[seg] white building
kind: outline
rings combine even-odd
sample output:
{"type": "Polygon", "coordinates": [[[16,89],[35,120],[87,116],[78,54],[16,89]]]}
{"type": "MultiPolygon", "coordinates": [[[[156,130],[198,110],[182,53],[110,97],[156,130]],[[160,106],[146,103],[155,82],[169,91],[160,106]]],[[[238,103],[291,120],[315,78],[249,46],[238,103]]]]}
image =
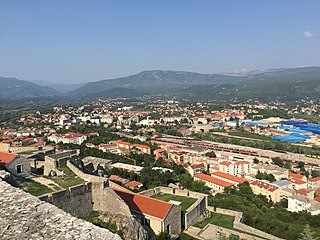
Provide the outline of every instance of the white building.
{"type": "Polygon", "coordinates": [[[307,211],[311,213],[311,215],[316,215],[320,214],[320,203],[316,201],[308,199],[304,197],[296,195],[294,195],[288,198],[288,211],[294,212],[307,211]]]}

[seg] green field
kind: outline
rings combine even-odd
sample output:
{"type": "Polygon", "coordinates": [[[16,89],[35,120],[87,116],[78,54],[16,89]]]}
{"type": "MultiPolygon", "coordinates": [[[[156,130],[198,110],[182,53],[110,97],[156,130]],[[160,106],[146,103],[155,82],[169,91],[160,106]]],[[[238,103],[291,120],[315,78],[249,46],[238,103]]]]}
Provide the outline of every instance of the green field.
{"type": "Polygon", "coordinates": [[[233,225],[234,217],[232,216],[222,214],[211,212],[211,217],[209,218],[207,218],[201,221],[196,223],[194,226],[202,229],[203,228],[208,224],[210,223],[215,225],[230,229],[233,229],[233,225]]]}
{"type": "Polygon", "coordinates": [[[20,186],[24,191],[29,193],[35,196],[39,196],[44,194],[52,192],[52,190],[46,186],[32,180],[28,179],[23,179],[21,184],[20,185],[20,186]]]}
{"type": "Polygon", "coordinates": [[[29,155],[34,153],[37,151],[33,151],[29,150],[31,151],[26,151],[18,152],[18,154],[22,154],[29,155]]]}
{"type": "Polygon", "coordinates": [[[177,201],[181,202],[181,210],[184,211],[185,211],[192,205],[197,201],[197,199],[188,197],[174,195],[162,193],[159,193],[152,196],[151,197],[156,199],[168,202],[171,200],[177,201]]]}
{"type": "Polygon", "coordinates": [[[64,176],[63,180],[61,176],[49,177],[48,178],[52,180],[56,183],[63,188],[69,188],[69,187],[84,183],[85,181],[80,178],[73,173],[67,166],[63,166],[65,167],[59,167],[59,171],[63,171],[64,172],[64,176]]]}

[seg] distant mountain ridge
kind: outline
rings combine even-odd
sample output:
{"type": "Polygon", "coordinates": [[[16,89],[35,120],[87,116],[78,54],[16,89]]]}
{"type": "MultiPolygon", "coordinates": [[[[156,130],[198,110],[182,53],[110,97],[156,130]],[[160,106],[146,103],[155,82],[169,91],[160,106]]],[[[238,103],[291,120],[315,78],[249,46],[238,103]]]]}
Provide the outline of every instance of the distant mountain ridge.
{"type": "Polygon", "coordinates": [[[299,68],[288,68],[270,69],[263,71],[254,70],[250,72],[242,71],[229,74],[203,74],[191,72],[177,71],[166,71],[162,70],[146,71],[133,75],[127,77],[91,82],[75,90],[68,92],[68,95],[75,98],[91,97],[95,95],[102,97],[108,97],[108,93],[114,92],[111,90],[116,88],[119,96],[131,96],[133,90],[135,95],[139,92],[146,94],[152,94],[177,93],[203,96],[206,98],[216,95],[225,96],[249,96],[256,97],[269,95],[272,96],[279,96],[291,94],[294,97],[300,97],[310,93],[312,95],[319,94],[320,82],[320,67],[303,67],[299,68]]]}
{"type": "Polygon", "coordinates": [[[203,74],[191,72],[155,70],[153,71],[145,71],[131,76],[114,79],[97,81],[89,83],[79,88],[68,93],[69,96],[81,98],[97,93],[97,94],[114,89],[124,88],[143,92],[147,94],[156,93],[173,93],[195,85],[219,84],[226,83],[232,83],[241,79],[238,77],[221,75],[217,74],[203,74]]]}
{"type": "MultiPolygon", "coordinates": [[[[134,75],[112,79],[90,82],[73,90],[63,94],[64,97],[76,99],[85,99],[115,97],[135,97],[153,94],[177,94],[188,97],[203,99],[218,97],[220,98],[241,97],[269,98],[276,97],[287,96],[291,98],[300,98],[306,96],[319,96],[320,92],[320,67],[302,67],[300,68],[288,68],[270,69],[263,71],[258,70],[250,71],[236,71],[224,74],[204,74],[184,71],[158,70],[154,70],[144,71],[134,75]]],[[[56,96],[62,94],[52,88],[48,87],[44,87],[30,82],[13,78],[0,78],[0,99],[47,96],[56,96]]],[[[69,87],[73,88],[76,86],[58,86],[59,84],[55,87],[69,87]]]]}
{"type": "Polygon", "coordinates": [[[41,86],[25,80],[19,80],[15,78],[0,77],[0,99],[13,99],[29,97],[53,96],[55,96],[61,94],[57,91],[49,87],[45,86],[41,86]]]}

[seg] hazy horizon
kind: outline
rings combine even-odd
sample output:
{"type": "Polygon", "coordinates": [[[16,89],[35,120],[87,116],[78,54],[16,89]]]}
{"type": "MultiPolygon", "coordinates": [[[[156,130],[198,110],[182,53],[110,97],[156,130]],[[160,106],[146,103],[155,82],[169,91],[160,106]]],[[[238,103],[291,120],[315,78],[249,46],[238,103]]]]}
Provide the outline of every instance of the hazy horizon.
{"type": "Polygon", "coordinates": [[[247,1],[165,1],[61,1],[5,1],[0,1],[0,76],[39,82],[62,84],[68,83],[75,84],[129,76],[147,70],[162,70],[185,71],[210,74],[215,73],[231,72],[242,69],[253,70],[264,70],[272,68],[284,68],[320,66],[320,16],[318,12],[320,5],[319,1],[247,1]]]}

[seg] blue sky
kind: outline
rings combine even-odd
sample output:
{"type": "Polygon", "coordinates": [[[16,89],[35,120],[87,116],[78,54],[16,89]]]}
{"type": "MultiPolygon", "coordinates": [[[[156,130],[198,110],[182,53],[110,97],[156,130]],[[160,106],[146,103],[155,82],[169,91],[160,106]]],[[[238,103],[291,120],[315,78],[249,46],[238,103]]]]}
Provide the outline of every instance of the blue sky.
{"type": "Polygon", "coordinates": [[[130,75],[145,70],[157,69],[194,71],[204,73],[213,73],[231,71],[241,69],[263,69],[281,67],[312,66],[320,66],[320,0],[292,0],[246,0],[223,0],[219,1],[191,0],[116,0],[112,1],[102,0],[30,0],[26,1],[0,0],[0,76],[11,76],[27,80],[66,83],[85,82],[130,75]]]}

